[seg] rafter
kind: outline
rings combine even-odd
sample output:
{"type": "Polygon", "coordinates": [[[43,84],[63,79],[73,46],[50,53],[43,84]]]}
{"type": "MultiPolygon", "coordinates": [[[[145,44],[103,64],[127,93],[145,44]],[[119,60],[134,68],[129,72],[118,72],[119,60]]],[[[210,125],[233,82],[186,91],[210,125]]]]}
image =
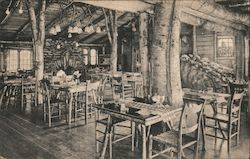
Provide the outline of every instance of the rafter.
{"type": "MultiPolygon", "coordinates": [[[[23,33],[30,25],[30,20],[28,19],[16,32],[13,36],[13,38],[17,39],[15,40],[19,39],[19,35],[23,33]]],[[[51,4],[52,6],[52,3],[49,3],[46,7],[46,9],[50,7],[51,4]]],[[[37,8],[35,12],[37,13],[37,8]]],[[[36,15],[37,17],[37,14],[36,15]]]]}
{"type": "Polygon", "coordinates": [[[15,1],[15,2],[10,4],[10,8],[8,9],[10,9],[10,13],[6,15],[4,19],[2,20],[0,24],[2,25],[3,24],[7,22],[7,21],[15,11],[16,9],[16,5],[18,2],[19,1],[15,1]]]}
{"type": "Polygon", "coordinates": [[[72,6],[73,2],[70,3],[61,10],[61,12],[56,15],[45,27],[46,29],[52,27],[54,24],[67,9],[68,11],[68,8],[72,6]]]}

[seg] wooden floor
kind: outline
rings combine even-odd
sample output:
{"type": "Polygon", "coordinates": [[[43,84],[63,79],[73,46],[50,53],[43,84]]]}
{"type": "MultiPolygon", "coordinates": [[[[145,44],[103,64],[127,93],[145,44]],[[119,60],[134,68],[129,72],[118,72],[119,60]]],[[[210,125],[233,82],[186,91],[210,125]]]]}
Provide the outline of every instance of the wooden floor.
{"type": "MultiPolygon", "coordinates": [[[[13,112],[2,111],[0,114],[0,159],[2,159],[1,156],[7,159],[95,159],[96,158],[94,139],[94,122],[93,118],[88,125],[83,125],[84,121],[77,121],[71,129],[64,123],[60,123],[52,128],[49,128],[40,121],[37,120],[36,123],[31,122],[30,117],[19,115],[13,112]]],[[[232,153],[229,155],[227,151],[226,143],[218,139],[216,143],[212,137],[207,137],[207,151],[200,151],[199,158],[204,159],[249,159],[250,147],[250,128],[247,120],[245,114],[242,114],[241,137],[241,142],[239,146],[232,148],[232,153]]],[[[136,159],[140,158],[140,150],[136,149],[135,153],[130,151],[130,141],[123,141],[114,145],[114,151],[113,158],[120,159],[136,159]]]]}

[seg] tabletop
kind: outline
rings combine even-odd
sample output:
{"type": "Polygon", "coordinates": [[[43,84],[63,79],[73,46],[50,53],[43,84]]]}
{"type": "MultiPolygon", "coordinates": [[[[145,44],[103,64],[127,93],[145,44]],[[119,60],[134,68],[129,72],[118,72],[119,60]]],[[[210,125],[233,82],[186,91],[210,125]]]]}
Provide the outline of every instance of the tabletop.
{"type": "Polygon", "coordinates": [[[169,106],[158,105],[154,105],[143,103],[131,101],[122,101],[118,102],[110,101],[112,102],[107,102],[103,104],[99,104],[92,106],[112,116],[136,122],[137,123],[143,124],[147,126],[154,124],[161,121],[167,120],[171,120],[175,117],[175,113],[182,110],[182,108],[173,107],[169,106]]]}

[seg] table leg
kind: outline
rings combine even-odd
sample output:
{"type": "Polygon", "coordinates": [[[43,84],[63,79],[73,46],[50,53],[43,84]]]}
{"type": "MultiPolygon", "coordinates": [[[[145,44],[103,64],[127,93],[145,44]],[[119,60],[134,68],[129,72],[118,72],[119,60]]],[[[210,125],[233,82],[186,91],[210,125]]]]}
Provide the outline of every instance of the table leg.
{"type": "Polygon", "coordinates": [[[206,144],[205,137],[206,137],[205,134],[206,136],[205,131],[205,122],[206,116],[204,115],[203,117],[202,115],[201,124],[202,138],[202,150],[205,150],[205,142],[206,144]]]}
{"type": "Polygon", "coordinates": [[[0,97],[0,110],[1,110],[3,98],[4,97],[7,90],[7,86],[4,86],[3,91],[2,89],[2,93],[0,97]]]}
{"type": "Polygon", "coordinates": [[[142,124],[141,126],[142,132],[142,159],[146,159],[146,126],[142,124]]]}
{"type": "MultiPolygon", "coordinates": [[[[100,157],[98,158],[103,159],[104,159],[106,151],[106,147],[107,148],[110,136],[111,128],[112,127],[111,122],[111,117],[109,114],[108,119],[105,131],[103,145],[100,157]]],[[[112,146],[111,144],[110,146],[112,146]]]]}
{"type": "Polygon", "coordinates": [[[70,127],[71,127],[71,123],[72,113],[72,105],[73,99],[73,95],[71,92],[70,96],[69,105],[69,115],[68,113],[69,117],[69,122],[68,120],[69,124],[68,122],[69,126],[70,127]]]}

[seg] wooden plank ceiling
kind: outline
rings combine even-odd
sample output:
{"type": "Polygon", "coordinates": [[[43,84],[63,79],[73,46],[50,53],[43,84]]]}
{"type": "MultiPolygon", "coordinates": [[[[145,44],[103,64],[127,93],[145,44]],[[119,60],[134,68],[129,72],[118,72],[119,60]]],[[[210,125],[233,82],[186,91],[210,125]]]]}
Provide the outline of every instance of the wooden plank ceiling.
{"type": "Polygon", "coordinates": [[[215,0],[215,2],[226,7],[227,8],[233,11],[240,12],[238,13],[248,14],[250,17],[250,0],[215,0]]]}
{"type": "MultiPolygon", "coordinates": [[[[46,38],[50,38],[56,40],[60,38],[65,38],[69,40],[76,41],[83,43],[98,43],[99,40],[102,41],[107,37],[105,30],[105,18],[103,12],[102,7],[113,9],[116,4],[112,4],[106,5],[108,1],[103,1],[103,4],[99,3],[102,6],[98,6],[90,3],[97,3],[93,1],[75,0],[47,0],[48,2],[46,10],[46,38]],[[83,30],[87,25],[92,25],[95,27],[99,27],[104,31],[100,33],[93,32],[91,33],[84,32],[80,34],[72,34],[72,38],[68,38],[68,30],[69,26],[74,26],[76,22],[80,22],[80,26],[83,30]],[[53,35],[49,33],[50,29],[57,24],[61,25],[61,32],[57,33],[57,35],[53,35]]],[[[31,31],[29,21],[28,12],[25,4],[22,5],[23,13],[21,14],[19,13],[20,9],[20,2],[24,2],[26,0],[0,0],[0,40],[3,41],[31,41],[31,31]],[[9,14],[6,14],[6,11],[9,6],[9,14]]],[[[126,8],[122,11],[123,6],[118,8],[118,23],[120,27],[128,26],[129,22],[137,15],[136,11],[146,10],[150,8],[155,4],[161,2],[162,0],[140,0],[132,2],[136,4],[130,9],[126,8]]],[[[250,15],[250,0],[212,0],[215,2],[231,10],[241,13],[250,15]]],[[[115,3],[121,3],[121,1],[117,2],[115,3]]]]}
{"type": "MultiPolygon", "coordinates": [[[[50,38],[56,40],[60,38],[65,38],[70,41],[70,40],[88,44],[91,43],[98,43],[98,39],[105,39],[106,35],[105,19],[102,8],[87,4],[78,2],[76,2],[68,1],[70,2],[62,1],[51,2],[47,4],[46,13],[46,38],[50,38]],[[75,26],[76,24],[83,29],[83,33],[80,34],[74,33],[70,39],[68,36],[68,28],[71,26],[75,26]],[[102,31],[101,33],[91,32],[92,33],[84,32],[84,28],[89,25],[91,25],[95,28],[100,27],[102,31]],[[57,35],[53,35],[49,33],[51,28],[57,24],[59,24],[61,28],[61,32],[57,33],[57,35]]],[[[4,0],[0,0],[0,41],[31,41],[32,34],[29,21],[28,12],[25,4],[22,5],[23,12],[24,13],[20,14],[20,0],[12,0],[8,1],[4,0]],[[7,7],[9,7],[10,14],[6,14],[7,7]]],[[[131,20],[135,18],[136,14],[131,12],[118,11],[118,27],[127,26],[131,20]]]]}

